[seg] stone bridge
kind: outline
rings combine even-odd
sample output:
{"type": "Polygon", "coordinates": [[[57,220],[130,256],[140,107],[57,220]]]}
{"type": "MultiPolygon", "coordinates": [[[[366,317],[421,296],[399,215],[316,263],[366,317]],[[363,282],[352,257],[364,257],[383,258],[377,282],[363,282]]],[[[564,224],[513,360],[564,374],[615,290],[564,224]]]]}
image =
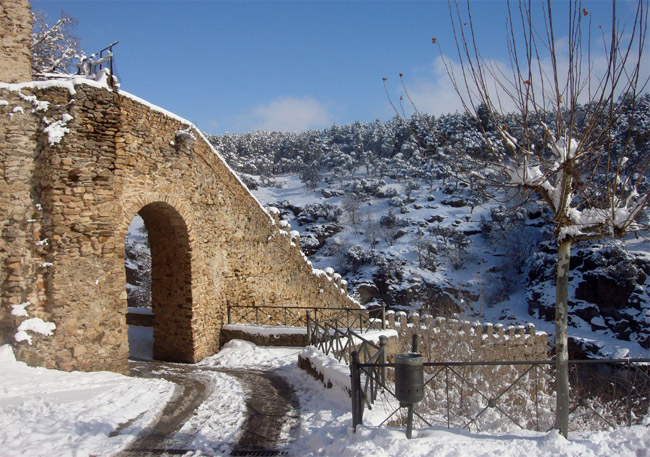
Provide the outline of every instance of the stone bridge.
{"type": "MultiPolygon", "coordinates": [[[[30,364],[66,370],[100,370],[127,371],[128,346],[126,312],[125,235],[136,213],[141,216],[148,231],[152,258],[152,304],[154,316],[154,358],[168,361],[195,362],[217,351],[221,326],[226,322],[226,303],[248,305],[343,307],[355,306],[339,278],[315,272],[299,248],[299,238],[278,221],[277,214],[265,211],[193,124],[103,83],[79,79],[75,80],[16,83],[31,79],[31,74],[0,73],[0,105],[0,293],[0,344],[12,343],[18,358],[30,364]]],[[[26,41],[12,38],[10,30],[20,35],[30,28],[6,27],[8,2],[3,2],[1,23],[6,32],[2,37],[1,68],[19,67],[25,53],[16,52],[26,41]]],[[[13,5],[28,5],[27,0],[19,0],[13,5]]]]}

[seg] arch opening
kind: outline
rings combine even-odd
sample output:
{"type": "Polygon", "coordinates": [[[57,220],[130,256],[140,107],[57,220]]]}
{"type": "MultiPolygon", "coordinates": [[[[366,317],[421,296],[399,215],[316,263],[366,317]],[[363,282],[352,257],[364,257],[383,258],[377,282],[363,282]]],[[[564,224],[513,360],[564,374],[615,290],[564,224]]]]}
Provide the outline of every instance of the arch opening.
{"type": "Polygon", "coordinates": [[[192,300],[191,255],[188,230],[182,216],[171,206],[162,202],[154,202],[143,207],[134,218],[125,238],[125,249],[133,252],[126,252],[125,265],[127,276],[127,300],[129,304],[129,311],[127,320],[129,324],[129,341],[131,357],[144,358],[177,362],[195,362],[192,329],[192,300]],[[148,241],[150,258],[148,266],[145,245],[148,241]],[[141,267],[133,271],[135,266],[141,267]]]}
{"type": "Polygon", "coordinates": [[[140,216],[136,214],[129,225],[125,239],[125,263],[127,302],[128,310],[127,319],[128,329],[129,357],[132,358],[149,360],[153,359],[153,315],[151,301],[151,254],[148,235],[144,222],[140,216]]]}

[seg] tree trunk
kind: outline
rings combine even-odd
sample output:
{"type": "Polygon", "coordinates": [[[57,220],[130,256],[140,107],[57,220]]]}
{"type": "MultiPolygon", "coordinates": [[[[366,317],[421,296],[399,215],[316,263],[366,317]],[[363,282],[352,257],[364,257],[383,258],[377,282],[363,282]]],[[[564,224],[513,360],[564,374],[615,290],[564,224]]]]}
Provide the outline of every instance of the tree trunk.
{"type": "Polygon", "coordinates": [[[556,391],[557,395],[556,404],[556,419],[555,426],[566,439],[568,435],[569,391],[568,372],[568,286],[570,262],[571,241],[565,240],[560,243],[558,251],[555,315],[556,384],[556,391]]]}

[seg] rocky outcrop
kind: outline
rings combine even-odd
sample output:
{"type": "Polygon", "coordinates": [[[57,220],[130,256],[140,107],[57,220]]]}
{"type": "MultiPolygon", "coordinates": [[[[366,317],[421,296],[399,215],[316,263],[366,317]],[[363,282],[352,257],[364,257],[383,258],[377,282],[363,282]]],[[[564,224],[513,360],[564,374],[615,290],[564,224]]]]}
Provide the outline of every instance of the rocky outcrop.
{"type": "MultiPolygon", "coordinates": [[[[578,326],[586,324],[593,330],[608,330],[619,339],[637,342],[642,347],[650,350],[650,314],[648,290],[650,283],[650,256],[644,252],[627,252],[621,242],[612,241],[603,243],[586,244],[574,249],[571,258],[569,316],[571,325],[578,326]]],[[[556,253],[550,250],[537,255],[529,270],[527,281],[529,289],[528,300],[529,312],[550,321],[554,319],[554,298],[556,253]]],[[[597,348],[582,348],[587,352],[594,352],[597,348]]]]}

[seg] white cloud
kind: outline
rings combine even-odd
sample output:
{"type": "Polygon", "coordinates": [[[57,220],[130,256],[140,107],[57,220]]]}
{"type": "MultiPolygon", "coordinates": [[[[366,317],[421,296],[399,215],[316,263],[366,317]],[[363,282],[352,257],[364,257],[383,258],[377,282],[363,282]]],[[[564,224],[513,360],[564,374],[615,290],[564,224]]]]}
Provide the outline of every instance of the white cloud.
{"type": "MultiPolygon", "coordinates": [[[[442,114],[451,113],[464,110],[460,99],[454,88],[452,83],[447,73],[442,59],[437,57],[431,67],[431,72],[423,76],[417,77],[412,84],[407,81],[406,85],[409,95],[415,106],[419,111],[438,116],[442,114]]],[[[413,108],[407,105],[407,109],[413,108]]],[[[408,103],[407,99],[404,103],[408,103]]]]}
{"type": "MultiPolygon", "coordinates": [[[[418,72],[416,77],[405,81],[410,98],[418,110],[438,116],[442,114],[464,110],[461,98],[468,102],[480,103],[480,98],[476,96],[476,87],[469,74],[464,80],[462,67],[457,57],[438,56],[425,72],[418,72]],[[460,95],[456,90],[448,71],[456,78],[460,95]]],[[[579,64],[570,71],[569,42],[566,37],[560,37],[555,40],[559,89],[562,100],[569,100],[569,86],[567,82],[571,74],[578,78],[577,88],[579,86],[578,103],[585,103],[597,96],[601,81],[606,80],[605,76],[608,68],[607,49],[601,44],[593,44],[590,55],[585,48],[579,64]]],[[[517,111],[518,104],[517,89],[512,82],[518,80],[509,61],[487,56],[482,63],[485,71],[483,80],[493,102],[502,112],[517,111]]],[[[536,96],[536,102],[541,104],[546,108],[553,108],[557,102],[553,83],[552,60],[548,52],[541,49],[540,60],[533,63],[533,72],[530,85],[536,96]]],[[[650,75],[650,39],[644,43],[643,56],[639,65],[640,73],[638,89],[647,92],[650,88],[643,85],[650,75]]],[[[633,48],[626,65],[627,75],[631,74],[638,57],[633,48]]],[[[624,73],[614,94],[620,94],[626,87],[624,73]]],[[[406,96],[404,105],[408,112],[413,110],[406,96]]],[[[621,41],[625,46],[630,37],[625,35],[621,41]]]]}
{"type": "MultiPolygon", "coordinates": [[[[416,77],[412,82],[406,81],[406,87],[417,110],[438,116],[442,114],[464,110],[461,99],[454,86],[445,66],[445,62],[457,81],[462,98],[469,102],[470,98],[463,76],[462,68],[458,60],[447,56],[436,58],[431,66],[429,71],[416,77]]],[[[495,104],[501,107],[501,112],[516,111],[517,100],[511,96],[517,92],[511,82],[516,79],[509,63],[491,58],[486,58],[483,65],[489,70],[484,73],[485,83],[495,104]]],[[[589,63],[585,59],[578,70],[582,88],[577,101],[584,103],[593,98],[593,93],[589,95],[589,90],[597,92],[598,82],[606,74],[607,62],[605,51],[596,49],[592,54],[589,63]]],[[[535,67],[531,85],[537,96],[537,101],[543,103],[548,107],[554,103],[554,92],[548,90],[552,89],[551,78],[551,58],[546,54],[535,67]],[[540,70],[544,73],[544,84],[539,76],[540,70]],[[545,97],[541,97],[542,87],[544,87],[545,97]]],[[[556,42],[561,95],[564,100],[568,99],[566,92],[566,83],[569,73],[568,44],[566,39],[558,39],[556,42]]],[[[640,84],[644,83],[650,75],[650,42],[646,42],[640,67],[640,84]]],[[[474,94],[473,98],[475,103],[480,103],[472,82],[469,78],[467,82],[474,94]]],[[[635,63],[633,54],[626,67],[630,70],[635,63]]],[[[618,92],[626,85],[621,81],[618,92]]],[[[643,90],[647,92],[649,88],[644,86],[643,90]]],[[[405,105],[408,110],[412,107],[405,105]]]]}
{"type": "Polygon", "coordinates": [[[240,116],[238,124],[245,130],[257,130],[291,132],[328,127],[332,124],[332,118],[328,109],[321,102],[309,97],[298,98],[294,97],[283,97],[264,104],[259,105],[252,109],[250,113],[240,116]]]}

